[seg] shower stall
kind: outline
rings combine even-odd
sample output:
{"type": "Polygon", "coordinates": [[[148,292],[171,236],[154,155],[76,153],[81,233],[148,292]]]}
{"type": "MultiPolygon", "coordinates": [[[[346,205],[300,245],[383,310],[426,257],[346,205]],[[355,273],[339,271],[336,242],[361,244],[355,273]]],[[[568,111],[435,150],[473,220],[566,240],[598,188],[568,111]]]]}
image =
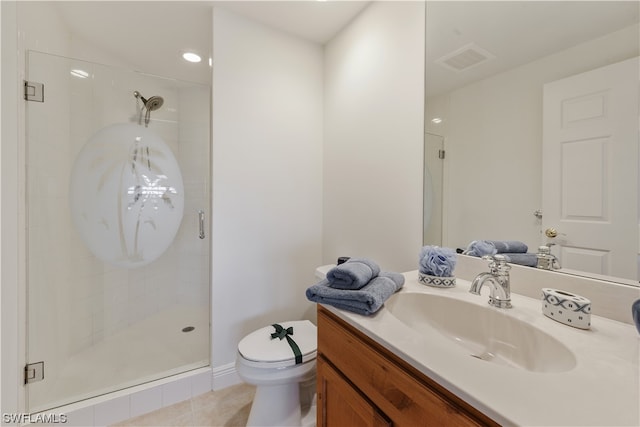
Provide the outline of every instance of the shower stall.
{"type": "Polygon", "coordinates": [[[423,188],[423,245],[431,245],[442,246],[443,238],[443,193],[444,171],[444,136],[426,132],[424,141],[423,188]]]}
{"type": "Polygon", "coordinates": [[[25,260],[27,292],[26,360],[25,375],[27,412],[43,411],[209,365],[210,339],[210,87],[34,51],[27,52],[25,180],[26,208],[25,260]]]}

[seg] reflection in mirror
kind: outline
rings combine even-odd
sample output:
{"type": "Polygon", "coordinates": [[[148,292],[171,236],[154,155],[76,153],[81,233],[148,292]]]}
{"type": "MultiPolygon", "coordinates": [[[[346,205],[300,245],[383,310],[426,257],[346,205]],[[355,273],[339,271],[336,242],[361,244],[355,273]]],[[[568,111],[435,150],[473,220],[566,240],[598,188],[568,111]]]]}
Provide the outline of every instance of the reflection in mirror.
{"type": "MultiPolygon", "coordinates": [[[[623,140],[613,131],[597,144],[570,144],[556,156],[582,175],[556,177],[557,167],[546,164],[543,143],[549,136],[544,126],[547,115],[543,107],[545,86],[551,87],[558,81],[628,60],[639,56],[639,2],[584,1],[515,1],[499,2],[479,1],[463,2],[431,1],[427,3],[426,46],[426,132],[443,136],[446,158],[440,161],[443,168],[442,216],[439,222],[443,247],[465,248],[472,240],[518,240],[527,244],[530,252],[536,252],[539,245],[551,243],[554,255],[559,256],[563,271],[589,275],[601,275],[618,282],[637,283],[638,277],[638,122],[638,72],[623,92],[636,95],[635,102],[627,99],[636,131],[632,137],[623,140]],[[581,224],[610,222],[616,214],[613,203],[614,198],[628,198],[623,193],[632,194],[632,220],[621,233],[628,241],[626,253],[615,258],[625,257],[633,263],[632,272],[616,272],[608,245],[597,250],[585,246],[575,230],[568,228],[569,216],[581,224]],[[617,184],[612,177],[595,179],[589,172],[598,163],[606,173],[616,168],[612,158],[596,157],[598,150],[607,152],[615,143],[632,147],[634,167],[624,166],[624,182],[617,184]],[[590,212],[577,214],[561,204],[560,217],[553,218],[543,202],[555,197],[553,191],[564,192],[574,206],[587,206],[590,212]],[[548,238],[544,232],[548,228],[557,229],[558,237],[548,238]]],[[[425,244],[437,244],[427,232],[437,220],[433,215],[425,225],[425,244]]],[[[573,137],[573,143],[582,139],[593,141],[594,135],[573,137]]],[[[583,110],[600,104],[586,102],[583,110]]]]}
{"type": "Polygon", "coordinates": [[[444,139],[443,136],[430,133],[426,133],[424,142],[425,146],[424,153],[424,186],[423,209],[423,241],[431,245],[442,246],[442,206],[443,174],[444,139]]]}

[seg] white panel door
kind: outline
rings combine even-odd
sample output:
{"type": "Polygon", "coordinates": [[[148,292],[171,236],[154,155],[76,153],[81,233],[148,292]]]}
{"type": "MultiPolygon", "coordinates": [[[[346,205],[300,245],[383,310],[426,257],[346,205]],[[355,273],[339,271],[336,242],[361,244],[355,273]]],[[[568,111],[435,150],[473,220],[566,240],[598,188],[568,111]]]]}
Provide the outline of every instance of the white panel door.
{"type": "Polygon", "coordinates": [[[628,60],[547,84],[544,88],[543,119],[543,231],[549,228],[557,229],[558,237],[549,240],[559,245],[559,256],[563,268],[637,280],[638,228],[638,101],[639,74],[638,58],[628,60]]]}

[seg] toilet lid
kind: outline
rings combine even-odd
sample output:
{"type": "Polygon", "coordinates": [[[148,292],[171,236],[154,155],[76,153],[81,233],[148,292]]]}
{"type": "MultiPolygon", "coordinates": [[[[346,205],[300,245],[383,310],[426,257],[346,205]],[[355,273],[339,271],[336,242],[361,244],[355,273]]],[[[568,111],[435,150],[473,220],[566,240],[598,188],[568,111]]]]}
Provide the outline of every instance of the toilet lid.
{"type": "MultiPolygon", "coordinates": [[[[241,340],[238,346],[238,350],[242,357],[250,361],[272,363],[290,361],[292,365],[295,364],[295,355],[287,339],[272,338],[270,335],[276,331],[274,327],[270,325],[251,333],[241,340]]],[[[285,329],[293,327],[293,334],[289,337],[293,339],[299,348],[302,355],[303,362],[315,357],[317,348],[317,329],[315,325],[308,320],[300,321],[276,322],[285,329]]]]}

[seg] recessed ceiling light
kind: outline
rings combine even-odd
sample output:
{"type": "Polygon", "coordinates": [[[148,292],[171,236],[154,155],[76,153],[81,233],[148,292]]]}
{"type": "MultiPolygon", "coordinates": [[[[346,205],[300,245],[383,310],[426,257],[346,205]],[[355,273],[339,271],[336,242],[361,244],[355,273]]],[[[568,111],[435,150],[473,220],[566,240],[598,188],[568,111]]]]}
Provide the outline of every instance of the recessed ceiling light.
{"type": "Polygon", "coordinates": [[[201,57],[195,53],[191,52],[186,52],[182,54],[183,59],[184,59],[189,62],[197,63],[201,61],[201,57]]]}
{"type": "Polygon", "coordinates": [[[83,70],[79,69],[72,69],[70,72],[71,75],[75,77],[82,78],[87,78],[89,77],[89,73],[83,70]]]}
{"type": "Polygon", "coordinates": [[[436,117],[432,119],[431,122],[435,124],[438,124],[442,122],[442,119],[438,117],[436,117]]]}

